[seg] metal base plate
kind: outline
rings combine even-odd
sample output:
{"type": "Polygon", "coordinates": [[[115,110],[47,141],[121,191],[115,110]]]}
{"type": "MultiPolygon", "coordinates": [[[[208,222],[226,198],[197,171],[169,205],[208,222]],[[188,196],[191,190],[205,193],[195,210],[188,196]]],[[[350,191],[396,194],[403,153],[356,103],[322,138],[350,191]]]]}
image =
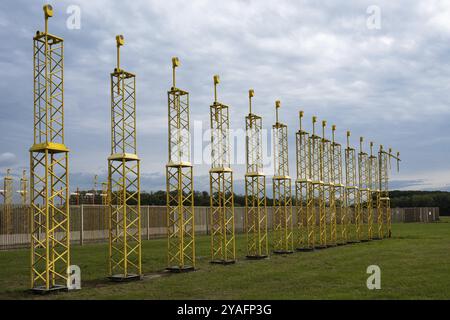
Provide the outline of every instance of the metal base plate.
{"type": "Polygon", "coordinates": [[[296,248],[296,251],[301,252],[313,252],[314,250],[314,248],[296,248]]]}
{"type": "Polygon", "coordinates": [[[108,279],[114,282],[124,282],[141,280],[142,279],[142,275],[132,274],[125,275],[123,274],[115,274],[117,275],[109,276],[108,279]]]}
{"type": "Polygon", "coordinates": [[[268,256],[266,255],[258,255],[250,256],[252,255],[247,255],[246,258],[250,260],[259,260],[268,258],[268,256]]]}
{"type": "Polygon", "coordinates": [[[66,286],[60,285],[56,285],[52,287],[48,289],[47,290],[45,286],[40,286],[33,288],[30,290],[32,293],[39,294],[47,294],[62,291],[68,291],[68,289],[66,286]]]}
{"type": "Polygon", "coordinates": [[[285,250],[276,250],[272,252],[275,254],[291,254],[295,251],[285,250]]]}
{"type": "Polygon", "coordinates": [[[348,243],[338,243],[337,246],[343,246],[347,244],[348,243]]]}
{"type": "Polygon", "coordinates": [[[361,241],[349,241],[346,243],[351,244],[361,243],[359,242],[361,241]]]}
{"type": "Polygon", "coordinates": [[[213,260],[209,262],[212,264],[220,264],[224,265],[235,264],[236,262],[236,260],[213,260]]]}
{"type": "Polygon", "coordinates": [[[382,240],[382,238],[377,238],[379,237],[375,238],[370,239],[372,240],[382,240]]]}
{"type": "Polygon", "coordinates": [[[325,245],[318,245],[320,246],[315,246],[315,249],[318,250],[326,249],[328,247],[325,245]]]}
{"type": "Polygon", "coordinates": [[[338,245],[336,244],[328,244],[327,247],[328,248],[336,247],[338,245]]]}
{"type": "Polygon", "coordinates": [[[174,266],[172,267],[167,267],[166,270],[173,273],[183,273],[188,272],[195,271],[195,268],[192,266],[178,267],[180,266],[174,266]]]}
{"type": "Polygon", "coordinates": [[[364,239],[359,242],[368,242],[371,240],[367,239],[364,239]]]}

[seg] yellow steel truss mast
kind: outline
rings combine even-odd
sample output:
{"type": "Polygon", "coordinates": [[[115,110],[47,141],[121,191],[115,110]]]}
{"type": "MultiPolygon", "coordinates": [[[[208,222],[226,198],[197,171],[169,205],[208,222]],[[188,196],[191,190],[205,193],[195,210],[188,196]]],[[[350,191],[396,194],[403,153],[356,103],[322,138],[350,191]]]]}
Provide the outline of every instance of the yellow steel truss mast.
{"type": "Polygon", "coordinates": [[[125,44],[123,35],[117,35],[116,39],[117,57],[117,66],[111,74],[111,154],[108,158],[108,182],[109,224],[109,279],[113,281],[124,281],[141,279],[142,275],[141,260],[141,231],[140,208],[140,160],[137,155],[136,138],[136,114],[135,75],[120,68],[120,47],[125,44]]]}
{"type": "Polygon", "coordinates": [[[325,225],[324,231],[325,229],[326,247],[337,246],[336,208],[334,195],[333,170],[332,143],[329,139],[326,138],[325,130],[327,123],[326,121],[322,121],[322,157],[323,161],[322,170],[323,194],[323,209],[325,213],[323,222],[321,219],[321,223],[325,225]]]}
{"type": "Polygon", "coordinates": [[[262,149],[262,117],[252,113],[252,98],[254,95],[254,89],[249,89],[249,113],[246,117],[246,163],[245,186],[245,203],[246,209],[245,222],[245,226],[247,238],[247,258],[252,259],[262,259],[268,257],[267,216],[266,199],[266,178],[263,172],[262,149]]]}
{"type": "Polygon", "coordinates": [[[280,101],[276,101],[276,121],[273,127],[274,164],[273,189],[273,245],[274,253],[280,254],[293,253],[292,210],[291,179],[289,175],[288,158],[288,147],[287,126],[278,120],[278,111],[281,105],[280,101]]]}
{"type": "Polygon", "coordinates": [[[392,236],[391,223],[391,213],[389,193],[389,173],[391,161],[391,158],[397,160],[397,172],[399,169],[400,155],[397,151],[397,155],[392,154],[392,148],[387,151],[384,150],[381,144],[378,155],[379,165],[379,190],[380,188],[379,197],[379,207],[378,212],[383,218],[383,238],[389,238],[392,236]]]}
{"type": "Polygon", "coordinates": [[[30,152],[30,190],[31,212],[31,289],[36,292],[46,292],[56,290],[67,289],[68,271],[70,264],[70,247],[69,204],[68,197],[69,189],[68,150],[64,143],[64,91],[63,82],[64,74],[63,39],[48,33],[48,18],[53,16],[53,8],[49,5],[44,5],[45,19],[45,32],[38,31],[33,39],[34,48],[34,140],[30,152]]]}
{"type": "Polygon", "coordinates": [[[357,175],[356,152],[354,148],[350,147],[350,131],[347,131],[347,146],[345,151],[346,177],[346,197],[345,195],[346,203],[345,209],[346,211],[346,215],[349,222],[348,227],[348,243],[352,243],[359,242],[361,237],[361,222],[358,197],[357,175]]]}
{"type": "Polygon", "coordinates": [[[371,240],[372,236],[373,221],[372,216],[372,204],[369,175],[370,177],[370,170],[369,157],[367,153],[363,151],[363,144],[364,138],[360,136],[360,150],[358,154],[358,201],[359,205],[358,207],[361,224],[361,236],[360,241],[366,241],[371,240]]]}
{"type": "Polygon", "coordinates": [[[296,246],[296,251],[310,251],[314,250],[315,244],[315,221],[313,203],[314,202],[312,190],[311,169],[311,142],[309,133],[302,128],[302,120],[304,115],[304,111],[299,111],[299,129],[296,134],[296,150],[297,178],[295,182],[296,188],[297,229],[296,246]]]}
{"type": "Polygon", "coordinates": [[[194,212],[193,167],[191,163],[190,146],[190,123],[189,100],[189,93],[176,87],[176,83],[175,70],[180,64],[178,57],[173,57],[172,62],[173,85],[171,89],[168,93],[168,127],[169,161],[166,166],[167,208],[168,256],[168,271],[177,272],[191,271],[195,269],[195,235],[194,212]]]}
{"type": "Polygon", "coordinates": [[[336,142],[335,137],[336,125],[332,125],[332,143],[331,147],[332,151],[332,172],[331,174],[332,178],[331,180],[333,184],[334,188],[334,195],[336,222],[337,226],[336,227],[336,240],[338,245],[346,244],[348,237],[348,219],[346,214],[345,205],[345,186],[343,183],[343,175],[342,152],[342,145],[336,142]]]}
{"type": "Polygon", "coordinates": [[[230,166],[229,118],[229,107],[217,101],[217,86],[220,82],[219,75],[213,76],[214,86],[214,102],[210,107],[211,150],[210,189],[210,203],[211,263],[230,264],[235,262],[235,239],[234,216],[233,172],[230,166]]]}
{"type": "Polygon", "coordinates": [[[309,138],[310,142],[310,160],[312,187],[311,195],[313,199],[312,206],[315,239],[314,241],[316,249],[326,248],[326,227],[323,223],[325,219],[325,213],[323,203],[323,192],[322,171],[322,166],[323,162],[322,157],[322,137],[316,134],[316,130],[317,116],[312,116],[312,134],[309,138]],[[319,227],[317,225],[319,221],[319,227]]]}

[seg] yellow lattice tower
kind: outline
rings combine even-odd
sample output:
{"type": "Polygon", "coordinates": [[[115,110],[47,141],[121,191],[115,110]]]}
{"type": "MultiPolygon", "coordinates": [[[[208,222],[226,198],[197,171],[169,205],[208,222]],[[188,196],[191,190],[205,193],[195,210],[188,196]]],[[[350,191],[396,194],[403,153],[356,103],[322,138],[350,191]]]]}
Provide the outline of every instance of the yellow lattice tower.
{"type": "Polygon", "coordinates": [[[31,212],[31,288],[36,292],[45,292],[66,289],[70,262],[69,194],[68,149],[64,143],[64,107],[63,98],[64,94],[63,79],[63,39],[48,33],[48,18],[53,16],[53,8],[49,5],[44,5],[45,19],[45,31],[36,33],[34,40],[34,140],[33,145],[30,149],[30,190],[31,212]]]}
{"type": "Polygon", "coordinates": [[[235,245],[234,212],[233,173],[230,164],[229,120],[229,107],[217,101],[217,86],[220,81],[219,75],[213,76],[214,86],[214,101],[210,108],[211,149],[210,189],[210,224],[211,236],[211,263],[226,264],[230,264],[235,262],[235,245]]]}
{"type": "Polygon", "coordinates": [[[397,170],[399,170],[400,155],[397,151],[397,155],[392,154],[392,150],[393,149],[389,148],[388,152],[384,150],[382,144],[380,147],[378,156],[379,164],[379,177],[380,193],[379,191],[380,199],[380,205],[378,213],[383,216],[383,238],[390,238],[392,234],[391,227],[391,213],[389,193],[389,173],[391,161],[391,157],[397,161],[397,170]]]}
{"type": "Polygon", "coordinates": [[[379,194],[380,190],[379,179],[379,163],[377,155],[374,154],[373,149],[374,143],[370,141],[369,171],[369,185],[371,194],[370,199],[371,197],[372,204],[370,209],[372,212],[372,217],[374,212],[376,212],[376,220],[373,216],[373,222],[374,222],[372,230],[372,240],[378,240],[382,239],[383,235],[383,218],[382,214],[379,214],[380,206],[380,198],[379,194]]]}
{"type": "Polygon", "coordinates": [[[311,155],[310,134],[302,129],[302,122],[304,111],[299,111],[299,129],[296,134],[296,162],[297,166],[296,193],[297,225],[296,250],[299,251],[310,251],[314,250],[315,244],[315,220],[313,208],[314,196],[312,192],[313,189],[311,177],[311,155]]]}
{"type": "Polygon", "coordinates": [[[363,146],[364,138],[360,136],[360,149],[358,155],[358,199],[359,207],[358,205],[359,215],[361,218],[361,241],[367,241],[371,240],[372,236],[373,227],[372,210],[372,203],[370,185],[370,170],[369,157],[367,153],[363,151],[363,146]]]}
{"type": "Polygon", "coordinates": [[[278,120],[278,111],[281,105],[280,101],[276,101],[275,105],[276,113],[276,121],[273,127],[274,165],[273,188],[273,243],[274,253],[281,254],[293,253],[292,209],[291,180],[289,175],[288,158],[288,145],[287,126],[278,120]]]}
{"type": "Polygon", "coordinates": [[[167,204],[168,242],[168,270],[174,272],[192,271],[195,267],[195,238],[194,215],[193,178],[193,167],[191,163],[190,144],[189,93],[176,87],[176,82],[175,71],[179,64],[179,59],[175,57],[172,60],[173,84],[171,89],[168,93],[168,125],[169,161],[166,166],[167,204]]]}
{"type": "Polygon", "coordinates": [[[266,191],[266,178],[263,172],[262,149],[262,117],[252,113],[252,98],[254,95],[254,89],[249,89],[249,113],[246,117],[246,163],[245,186],[245,200],[246,210],[245,223],[247,239],[247,258],[252,259],[260,259],[267,258],[269,254],[268,249],[267,224],[266,191]]]}
{"type": "Polygon", "coordinates": [[[345,205],[345,186],[343,183],[343,175],[342,152],[342,145],[336,142],[335,137],[336,125],[332,125],[332,142],[331,146],[332,152],[332,163],[331,180],[333,185],[334,199],[334,209],[336,217],[337,222],[336,223],[339,227],[336,226],[336,241],[338,245],[342,245],[347,243],[348,235],[348,219],[346,214],[345,205]]]}
{"type": "Polygon", "coordinates": [[[345,151],[346,177],[346,215],[349,220],[348,231],[348,239],[347,243],[352,243],[359,242],[361,238],[361,220],[359,207],[358,196],[357,175],[356,152],[354,148],[350,147],[350,131],[347,131],[347,146],[345,151]]]}
{"type": "Polygon", "coordinates": [[[323,224],[325,225],[326,239],[326,247],[332,247],[337,245],[336,208],[334,196],[333,169],[332,142],[326,138],[326,130],[327,121],[322,121],[322,162],[323,160],[322,171],[323,193],[323,209],[325,213],[323,224]]]}
{"type": "Polygon", "coordinates": [[[113,281],[124,281],[141,279],[142,275],[141,258],[141,231],[140,208],[140,160],[137,155],[136,134],[136,114],[135,75],[120,68],[120,47],[124,45],[124,38],[121,34],[116,36],[117,66],[111,74],[111,154],[108,158],[108,183],[110,187],[108,191],[109,215],[109,279],[113,281]]]}
{"type": "Polygon", "coordinates": [[[20,180],[20,190],[18,191],[20,195],[21,200],[21,204],[24,205],[28,204],[28,179],[26,174],[26,170],[23,170],[21,179],[20,180]]]}
{"type": "Polygon", "coordinates": [[[310,160],[312,187],[311,195],[313,199],[312,206],[312,211],[315,239],[314,241],[316,249],[321,249],[326,247],[326,225],[322,224],[325,220],[325,215],[323,199],[322,167],[323,162],[322,155],[322,137],[316,134],[316,128],[317,116],[312,116],[312,134],[310,137],[310,160]]]}

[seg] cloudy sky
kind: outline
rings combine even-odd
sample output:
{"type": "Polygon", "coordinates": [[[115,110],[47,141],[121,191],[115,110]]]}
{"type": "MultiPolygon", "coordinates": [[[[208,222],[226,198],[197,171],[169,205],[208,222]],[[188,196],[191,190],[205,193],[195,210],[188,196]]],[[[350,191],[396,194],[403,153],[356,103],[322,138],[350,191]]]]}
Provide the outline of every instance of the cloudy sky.
{"type": "MultiPolygon", "coordinates": [[[[126,43],[122,50],[122,67],[137,74],[138,152],[142,160],[142,183],[145,190],[165,189],[164,165],[167,160],[167,91],[171,84],[171,56],[178,56],[182,62],[177,74],[177,85],[191,94],[191,117],[200,130],[209,126],[208,110],[213,98],[212,74],[220,74],[219,100],[231,106],[231,127],[242,130],[248,106],[247,93],[249,88],[255,88],[254,111],[264,117],[264,127],[269,130],[274,121],[274,100],[281,99],[280,119],[289,125],[291,175],[295,177],[295,132],[298,128],[298,110],[305,110],[305,127],[310,131],[313,114],[338,126],[337,138],[344,143],[346,130],[352,130],[352,143],[356,146],[360,135],[401,152],[402,160],[400,173],[392,172],[392,188],[450,190],[450,2],[433,0],[413,1],[300,1],[170,1],[79,1],[50,1],[54,8],[54,16],[50,21],[50,31],[65,38],[65,84],[66,144],[70,149],[71,187],[89,188],[96,173],[104,181],[110,145],[109,74],[115,66],[115,34],[124,34],[126,43]],[[80,9],[80,29],[74,28],[72,12],[73,4],[80,9]]],[[[0,4],[0,69],[3,75],[0,85],[0,177],[8,167],[18,177],[23,168],[28,168],[28,150],[32,142],[32,38],[35,32],[43,29],[42,1],[2,0],[0,4]]],[[[195,188],[199,190],[208,190],[208,165],[197,151],[195,188]]],[[[242,192],[244,164],[234,164],[238,192],[242,192]]],[[[196,150],[201,150],[208,138],[201,145],[201,134],[194,138],[196,150]]],[[[270,146],[266,156],[271,157],[270,146]]]]}

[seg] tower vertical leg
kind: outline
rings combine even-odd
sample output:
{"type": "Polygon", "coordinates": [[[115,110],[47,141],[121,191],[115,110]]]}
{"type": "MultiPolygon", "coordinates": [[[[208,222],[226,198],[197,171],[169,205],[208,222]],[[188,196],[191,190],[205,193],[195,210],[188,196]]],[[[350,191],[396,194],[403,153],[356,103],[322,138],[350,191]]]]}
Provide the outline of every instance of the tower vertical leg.
{"type": "Polygon", "coordinates": [[[383,224],[383,212],[381,199],[379,190],[376,194],[376,202],[377,222],[377,231],[378,239],[383,239],[384,235],[383,224]]]}
{"type": "Polygon", "coordinates": [[[345,188],[343,185],[335,186],[335,201],[336,205],[337,219],[339,222],[339,230],[337,233],[337,238],[338,236],[337,243],[339,245],[343,245],[347,243],[348,239],[348,220],[345,208],[345,188]]]}
{"type": "Polygon", "coordinates": [[[368,191],[367,209],[367,213],[368,235],[368,240],[372,240],[373,238],[373,219],[373,208],[372,195],[371,191],[368,191]]]}
{"type": "Polygon", "coordinates": [[[110,199],[109,207],[110,219],[109,278],[114,281],[123,281],[136,280],[142,278],[141,255],[140,195],[140,175],[139,160],[123,159],[109,159],[108,184],[110,185],[108,199],[110,199]]]}
{"type": "Polygon", "coordinates": [[[355,187],[346,187],[346,215],[349,223],[348,225],[349,233],[348,231],[349,237],[349,243],[355,243],[360,241],[360,226],[361,228],[360,219],[360,214],[358,202],[358,189],[355,187]]]}
{"type": "Polygon", "coordinates": [[[235,262],[235,245],[233,197],[232,180],[232,172],[221,171],[219,172],[210,172],[210,199],[211,205],[210,209],[211,219],[211,263],[230,264],[235,262]]]}
{"type": "Polygon", "coordinates": [[[68,268],[70,264],[69,212],[68,199],[68,153],[51,150],[41,150],[37,152],[30,152],[30,175],[31,187],[30,191],[31,201],[31,286],[33,291],[43,293],[58,290],[67,290],[68,268]]]}
{"type": "Polygon", "coordinates": [[[306,187],[307,189],[307,201],[306,205],[307,215],[307,227],[308,243],[308,247],[314,250],[316,242],[315,239],[315,231],[316,221],[314,203],[314,195],[313,184],[310,182],[308,182],[306,187]]]}
{"type": "Polygon", "coordinates": [[[369,196],[370,192],[366,189],[360,189],[359,192],[359,209],[360,229],[360,233],[359,240],[362,241],[368,241],[369,239],[369,196]]]}
{"type": "Polygon", "coordinates": [[[326,188],[324,184],[320,182],[319,187],[319,199],[320,197],[319,204],[319,243],[316,247],[316,248],[321,249],[326,248],[327,244],[327,216],[326,211],[327,213],[326,200],[326,188]]]}
{"type": "Polygon", "coordinates": [[[328,191],[330,195],[329,198],[329,238],[327,242],[327,246],[331,247],[337,245],[337,214],[336,207],[335,190],[334,185],[330,184],[329,186],[328,184],[328,191]]]}
{"type": "Polygon", "coordinates": [[[247,245],[247,259],[262,259],[267,258],[269,254],[268,249],[267,224],[266,193],[265,192],[266,187],[265,180],[265,176],[261,174],[256,174],[252,175],[246,175],[245,179],[246,185],[246,223],[247,245]]]}
{"type": "Polygon", "coordinates": [[[308,181],[296,181],[296,197],[297,219],[297,233],[298,231],[297,240],[297,244],[296,251],[310,251],[314,250],[314,236],[315,238],[314,229],[315,225],[314,220],[314,214],[312,206],[313,198],[311,195],[311,183],[308,181]]]}
{"type": "Polygon", "coordinates": [[[195,239],[193,189],[193,173],[192,166],[183,166],[179,165],[171,166],[166,166],[167,186],[167,219],[168,241],[168,270],[174,272],[180,272],[193,271],[195,268],[195,239]]]}
{"type": "Polygon", "coordinates": [[[273,186],[274,204],[273,208],[274,212],[273,214],[274,224],[274,239],[273,243],[274,253],[279,254],[286,254],[293,253],[293,244],[292,221],[292,210],[291,187],[291,179],[273,179],[273,186]]]}

